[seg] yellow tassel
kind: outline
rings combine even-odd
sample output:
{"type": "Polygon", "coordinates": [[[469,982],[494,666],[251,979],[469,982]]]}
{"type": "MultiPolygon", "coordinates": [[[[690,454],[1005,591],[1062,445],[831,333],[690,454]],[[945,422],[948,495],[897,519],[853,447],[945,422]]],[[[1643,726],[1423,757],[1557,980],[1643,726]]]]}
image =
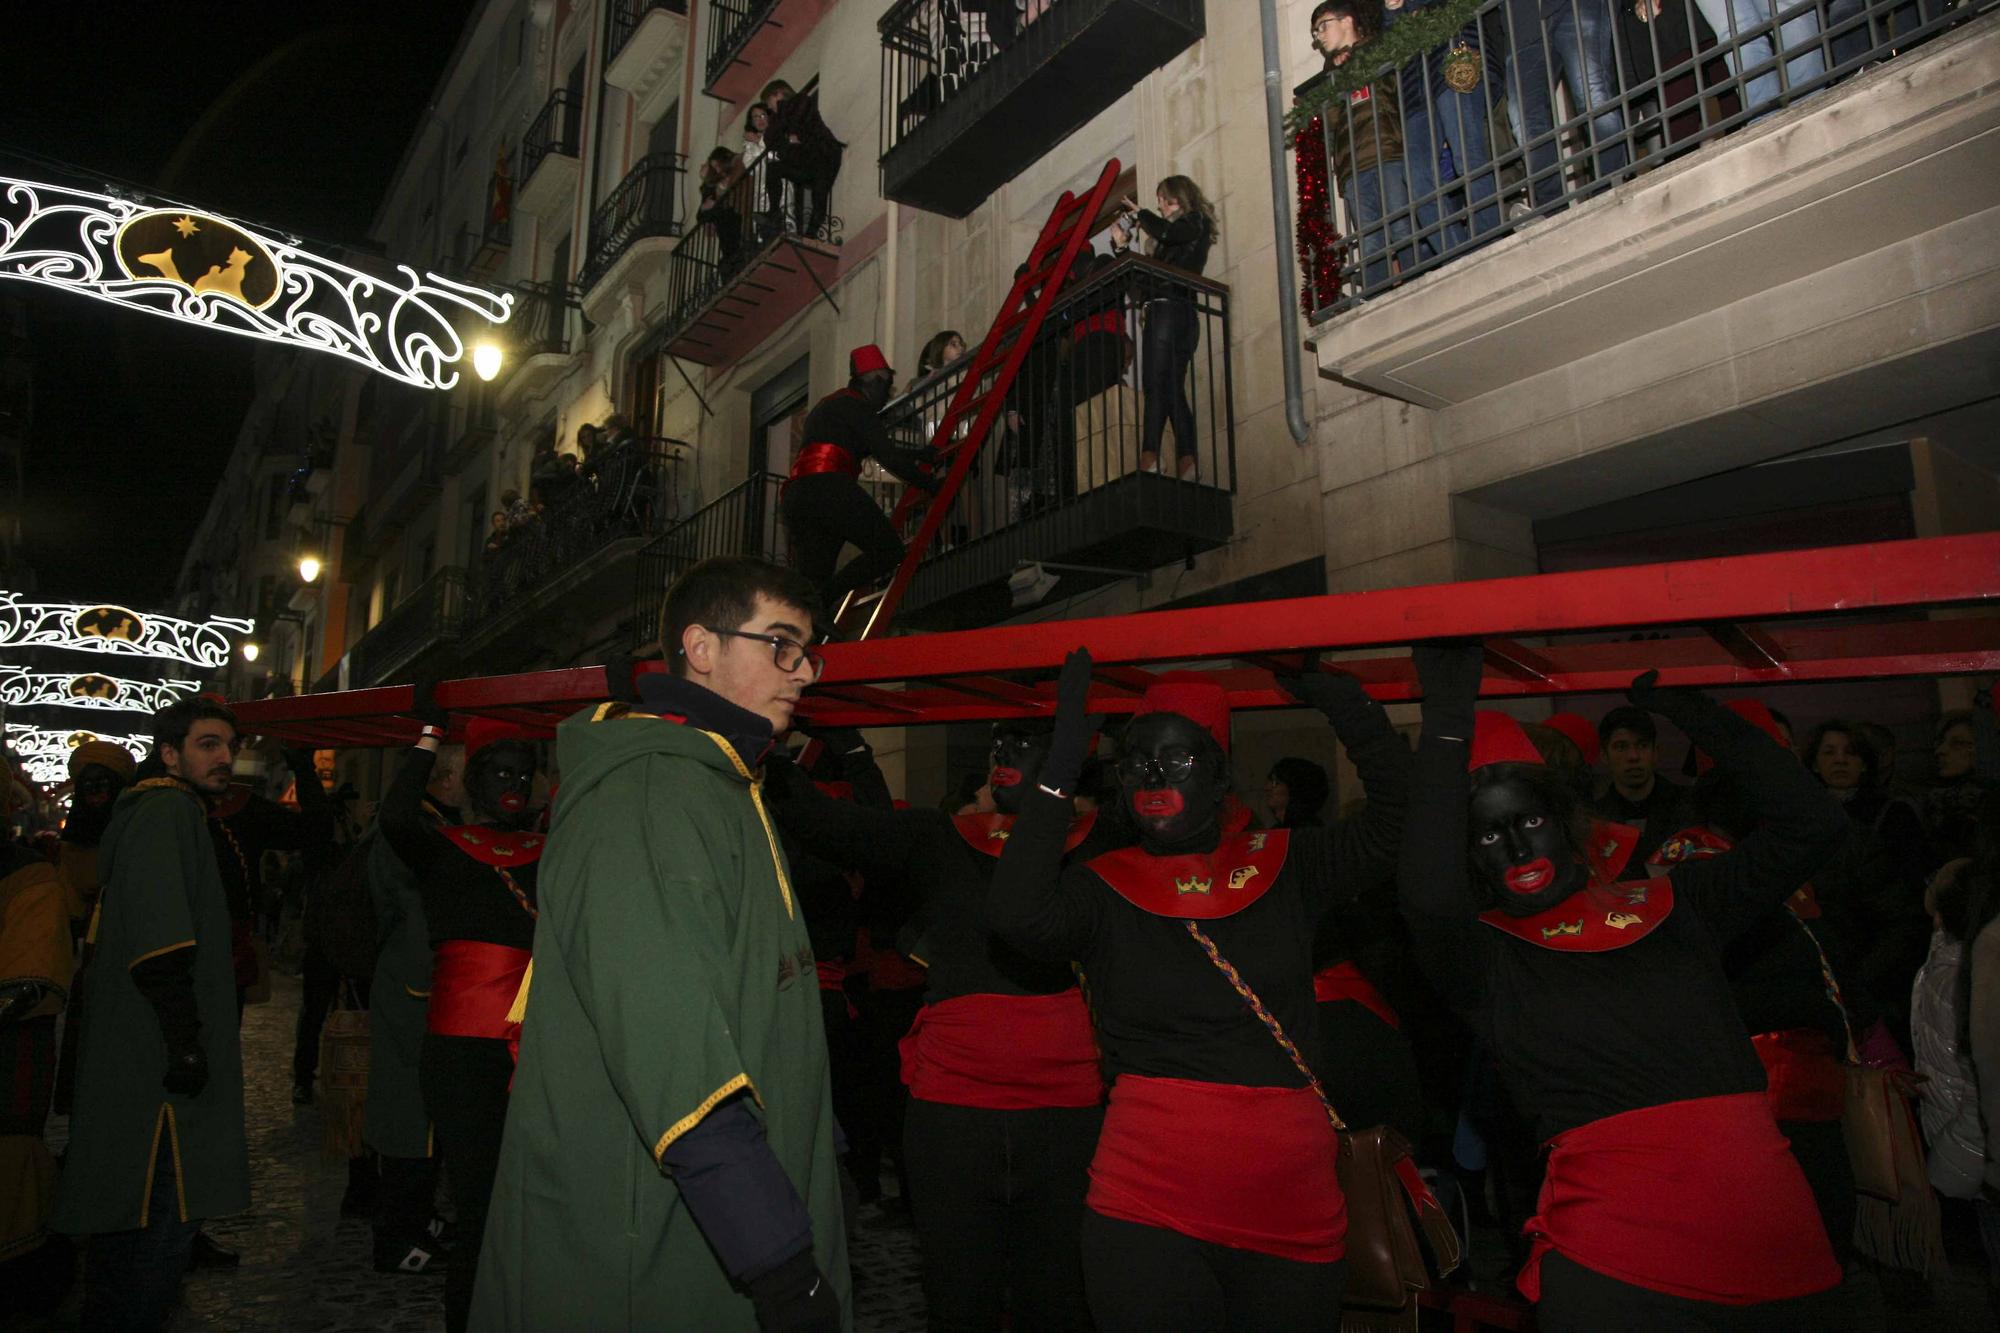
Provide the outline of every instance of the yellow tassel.
{"type": "Polygon", "coordinates": [[[518,1024],[524,1022],[527,1003],[533,975],[533,963],[531,959],[523,975],[519,988],[506,1017],[506,1022],[518,1024]]]}

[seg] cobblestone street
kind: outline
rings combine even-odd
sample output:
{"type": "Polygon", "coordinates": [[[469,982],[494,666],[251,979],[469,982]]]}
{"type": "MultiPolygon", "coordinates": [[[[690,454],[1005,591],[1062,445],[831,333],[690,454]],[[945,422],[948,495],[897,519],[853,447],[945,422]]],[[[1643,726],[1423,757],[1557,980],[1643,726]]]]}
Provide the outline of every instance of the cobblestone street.
{"type": "MultiPolygon", "coordinates": [[[[321,1151],[321,1117],[316,1107],[295,1108],[290,1102],[290,1071],[300,986],[296,979],[278,974],[272,1002],[247,1008],[244,1019],[246,1102],[253,1203],[249,1213],[210,1222],[206,1230],[222,1244],[243,1254],[239,1269],[195,1272],[184,1285],[184,1305],[171,1327],[175,1333],[434,1333],[443,1328],[442,1278],[379,1275],[372,1270],[368,1223],[340,1217],[340,1199],[346,1183],[345,1166],[326,1161],[321,1151]]],[[[873,1207],[863,1207],[852,1243],[857,1279],[857,1328],[872,1333],[912,1333],[924,1326],[915,1241],[909,1229],[873,1207]]],[[[32,1333],[53,1333],[74,1327],[78,1293],[72,1293],[65,1320],[31,1326],[32,1333]]],[[[59,1145],[66,1127],[57,1120],[50,1137],[59,1145]]]]}

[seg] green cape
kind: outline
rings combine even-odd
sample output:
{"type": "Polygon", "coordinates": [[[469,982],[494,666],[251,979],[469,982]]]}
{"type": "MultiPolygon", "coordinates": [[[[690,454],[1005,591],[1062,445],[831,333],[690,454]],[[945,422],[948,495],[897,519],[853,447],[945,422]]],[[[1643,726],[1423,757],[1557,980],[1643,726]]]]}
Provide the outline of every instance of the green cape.
{"type": "Polygon", "coordinates": [[[773,1151],[813,1216],[814,1254],[852,1317],[825,1042],[813,955],[758,783],[729,745],[710,733],[606,705],[565,720],[557,734],[562,787],[539,876],[539,919],[517,1072],[478,1271],[471,1327],[481,1330],[757,1329],[753,1308],[722,1271],[659,1161],[668,1146],[729,1097],[753,1096],[773,1151]]]}
{"type": "Polygon", "coordinates": [[[420,1089],[419,1058],[426,1029],[433,956],[415,876],[376,828],[369,830],[356,854],[365,856],[362,872],[374,906],[380,950],[369,991],[370,1060],[363,1138],[374,1151],[390,1157],[423,1158],[433,1155],[432,1128],[420,1089]]]}
{"type": "Polygon", "coordinates": [[[143,781],[120,796],[101,845],[99,901],[70,1137],[50,1229],[70,1234],[95,1234],[146,1226],[155,1151],[164,1141],[176,1170],[181,1221],[243,1212],[250,1205],[241,1058],[230,919],[201,800],[188,787],[170,778],[143,781]],[[130,967],[146,959],[191,946],[194,951],[193,983],[210,1080],[197,1097],[168,1094],[160,1084],[168,1062],[155,1012],[131,979],[130,967]]]}

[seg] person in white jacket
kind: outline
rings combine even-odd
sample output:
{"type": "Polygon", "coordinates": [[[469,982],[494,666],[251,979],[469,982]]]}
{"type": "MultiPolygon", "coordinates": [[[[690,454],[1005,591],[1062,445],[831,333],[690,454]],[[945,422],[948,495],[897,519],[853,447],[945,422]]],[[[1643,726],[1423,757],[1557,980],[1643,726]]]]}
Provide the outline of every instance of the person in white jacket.
{"type": "Polygon", "coordinates": [[[1915,979],[1912,996],[1912,1032],[1916,1070],[1927,1080],[1921,1085],[1921,1120],[1929,1148],[1929,1173],[1933,1186],[1945,1197],[1968,1199],[1980,1196],[1986,1164],[1985,1138],[1981,1123],[1978,1079],[1969,1050],[1961,1049],[1959,1011],[1960,974],[1967,945],[1965,934],[1970,897],[1965,879],[1970,859],[1958,859],[1941,866],[1927,890],[1924,901],[1935,925],[1928,956],[1915,979]]]}

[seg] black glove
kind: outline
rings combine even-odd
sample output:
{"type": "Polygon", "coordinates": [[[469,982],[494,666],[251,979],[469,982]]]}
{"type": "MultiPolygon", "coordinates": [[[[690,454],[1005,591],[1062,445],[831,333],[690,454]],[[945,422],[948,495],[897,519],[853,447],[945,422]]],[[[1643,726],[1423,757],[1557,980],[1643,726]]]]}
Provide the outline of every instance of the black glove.
{"type": "Polygon", "coordinates": [[[169,1045],[167,1069],[162,1079],[162,1085],[169,1093],[190,1097],[197,1096],[205,1087],[209,1079],[209,1068],[204,1049],[197,1044],[169,1045]]]}
{"type": "Polygon", "coordinates": [[[839,1333],[841,1326],[841,1306],[829,1280],[818,1268],[810,1248],[782,1263],[778,1268],[746,1284],[760,1328],[765,1333],[839,1333]]]}
{"type": "Polygon", "coordinates": [[[1425,703],[1461,703],[1469,705],[1476,700],[1484,672],[1484,648],[1476,642],[1421,643],[1413,647],[1412,658],[1425,703]]]}
{"type": "Polygon", "coordinates": [[[1327,672],[1317,669],[1318,653],[1308,655],[1303,674],[1273,675],[1276,683],[1300,702],[1317,710],[1334,726],[1337,733],[1351,744],[1360,741],[1371,729],[1383,732],[1390,730],[1386,715],[1355,676],[1342,672],[1327,672]]]}
{"type": "Polygon", "coordinates": [[[1041,785],[1057,791],[1070,792],[1076,787],[1093,736],[1102,722],[1087,711],[1093,662],[1087,648],[1080,647],[1067,655],[1058,680],[1057,695],[1058,704],[1053,734],[1041,773],[1041,785]]]}
{"type": "Polygon", "coordinates": [[[310,749],[288,745],[281,749],[282,758],[295,776],[316,775],[313,753],[310,749]]]}
{"type": "Polygon", "coordinates": [[[29,979],[16,981],[0,985],[0,1030],[26,1017],[29,1012],[39,1005],[48,990],[42,981],[29,979]]]}
{"type": "Polygon", "coordinates": [[[1653,668],[1636,677],[1627,688],[1627,698],[1635,707],[1671,716],[1690,707],[1713,703],[1707,696],[1699,691],[1678,687],[1658,687],[1659,670],[1653,668]]]}
{"type": "Polygon", "coordinates": [[[449,713],[435,702],[434,695],[436,681],[417,681],[412,685],[413,701],[409,714],[424,725],[449,728],[449,713]]]}

